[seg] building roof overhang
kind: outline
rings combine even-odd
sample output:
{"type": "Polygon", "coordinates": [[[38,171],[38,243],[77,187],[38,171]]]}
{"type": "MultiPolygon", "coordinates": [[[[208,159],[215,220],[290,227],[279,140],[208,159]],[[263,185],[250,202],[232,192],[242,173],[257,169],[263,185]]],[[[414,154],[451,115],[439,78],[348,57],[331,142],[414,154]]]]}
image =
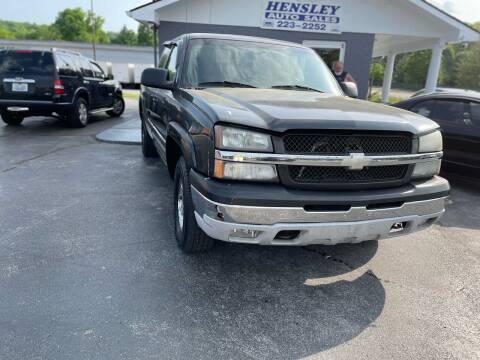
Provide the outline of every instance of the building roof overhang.
{"type": "MultiPolygon", "coordinates": [[[[378,56],[383,56],[390,52],[405,52],[418,50],[435,46],[438,42],[449,43],[476,42],[480,41],[480,33],[470,26],[442,10],[425,0],[402,0],[406,3],[414,4],[420,11],[419,16],[430,16],[434,18],[435,22],[451,30],[448,35],[440,34],[435,38],[419,35],[418,37],[412,36],[404,36],[404,34],[376,34],[376,44],[374,53],[378,56]]],[[[127,15],[140,22],[150,24],[157,24],[158,20],[156,13],[163,8],[182,1],[183,0],[154,0],[150,2],[127,11],[127,15]]]]}

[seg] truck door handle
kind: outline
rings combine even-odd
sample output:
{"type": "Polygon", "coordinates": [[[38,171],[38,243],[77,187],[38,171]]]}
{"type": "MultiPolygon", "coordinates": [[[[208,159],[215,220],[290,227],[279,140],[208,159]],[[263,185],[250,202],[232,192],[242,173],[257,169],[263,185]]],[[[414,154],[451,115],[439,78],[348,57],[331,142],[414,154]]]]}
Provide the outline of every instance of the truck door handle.
{"type": "Polygon", "coordinates": [[[90,82],[85,80],[83,83],[85,84],[89,84],[90,82]]]}

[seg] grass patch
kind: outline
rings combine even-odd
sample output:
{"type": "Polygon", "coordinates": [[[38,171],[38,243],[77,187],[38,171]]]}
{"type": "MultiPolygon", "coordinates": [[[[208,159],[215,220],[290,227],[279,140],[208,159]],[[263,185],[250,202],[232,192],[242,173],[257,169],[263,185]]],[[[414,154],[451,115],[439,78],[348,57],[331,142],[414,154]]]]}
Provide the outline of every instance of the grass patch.
{"type": "MultiPolygon", "coordinates": [[[[394,104],[401,101],[405,100],[405,98],[400,97],[390,96],[388,102],[390,104],[394,104]]],[[[374,93],[368,100],[374,102],[379,103],[383,102],[381,100],[381,96],[378,94],[374,93]]]]}
{"type": "Polygon", "coordinates": [[[132,91],[124,90],[123,93],[123,97],[128,99],[137,100],[139,99],[139,91],[132,91]]]}

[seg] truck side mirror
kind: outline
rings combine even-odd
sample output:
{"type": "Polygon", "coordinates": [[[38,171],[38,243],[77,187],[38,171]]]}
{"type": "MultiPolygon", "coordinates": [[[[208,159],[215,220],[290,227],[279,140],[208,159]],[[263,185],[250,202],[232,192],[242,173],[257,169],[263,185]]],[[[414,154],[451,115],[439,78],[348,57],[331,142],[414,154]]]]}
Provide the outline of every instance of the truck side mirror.
{"type": "Polygon", "coordinates": [[[147,68],[142,72],[141,81],[141,85],[151,87],[170,90],[173,89],[173,82],[167,80],[168,76],[168,70],[161,68],[147,68]]]}
{"type": "Polygon", "coordinates": [[[114,78],[113,74],[107,74],[106,79],[107,80],[114,80],[114,78]]]}
{"type": "Polygon", "coordinates": [[[342,89],[346,96],[353,98],[358,98],[358,88],[355,82],[343,82],[340,84],[342,89]]]}

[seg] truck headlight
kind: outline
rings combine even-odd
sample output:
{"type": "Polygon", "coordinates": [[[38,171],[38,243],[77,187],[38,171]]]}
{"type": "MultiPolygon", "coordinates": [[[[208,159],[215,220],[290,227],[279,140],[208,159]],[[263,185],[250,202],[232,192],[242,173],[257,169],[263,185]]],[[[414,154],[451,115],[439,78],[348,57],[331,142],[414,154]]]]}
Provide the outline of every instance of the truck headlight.
{"type": "Polygon", "coordinates": [[[217,126],[215,128],[215,143],[217,149],[247,151],[254,151],[273,152],[273,148],[271,138],[269,135],[243,129],[231,127],[217,126]]]}
{"type": "Polygon", "coordinates": [[[424,136],[419,137],[419,147],[418,152],[421,153],[438,152],[443,150],[443,142],[442,135],[440,131],[436,131],[434,132],[424,136]]]}
{"type": "Polygon", "coordinates": [[[412,174],[412,179],[415,179],[430,178],[440,173],[441,165],[441,160],[435,160],[433,161],[425,162],[421,163],[417,163],[414,168],[414,170],[412,174]]]}
{"type": "Polygon", "coordinates": [[[238,180],[251,181],[278,182],[278,177],[276,167],[275,165],[263,164],[257,164],[238,162],[232,162],[219,160],[215,160],[214,176],[221,179],[238,180]]]}

